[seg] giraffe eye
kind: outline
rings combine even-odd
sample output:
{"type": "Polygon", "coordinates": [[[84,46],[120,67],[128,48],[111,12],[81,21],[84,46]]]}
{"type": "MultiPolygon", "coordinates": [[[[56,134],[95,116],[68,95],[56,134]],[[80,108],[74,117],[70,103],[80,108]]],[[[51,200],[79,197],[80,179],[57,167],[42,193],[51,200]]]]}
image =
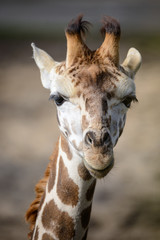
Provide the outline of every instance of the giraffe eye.
{"type": "Polygon", "coordinates": [[[128,108],[130,108],[132,101],[134,101],[138,102],[137,98],[134,96],[128,96],[124,99],[123,99],[122,103],[128,108]]]}
{"type": "Polygon", "coordinates": [[[52,98],[57,106],[61,106],[66,100],[65,99],[62,95],[58,94],[54,95],[55,94],[51,95],[49,99],[51,100],[52,98]]]}
{"type": "Polygon", "coordinates": [[[128,108],[130,108],[132,100],[132,98],[131,97],[127,97],[121,102],[128,108]]]}

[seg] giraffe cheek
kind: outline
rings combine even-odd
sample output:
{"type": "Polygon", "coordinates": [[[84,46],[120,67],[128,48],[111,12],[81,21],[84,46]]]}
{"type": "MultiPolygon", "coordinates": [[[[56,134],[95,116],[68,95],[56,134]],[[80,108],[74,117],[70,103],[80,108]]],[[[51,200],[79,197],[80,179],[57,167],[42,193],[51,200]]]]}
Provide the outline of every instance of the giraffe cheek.
{"type": "Polygon", "coordinates": [[[113,145],[114,147],[117,143],[121,135],[122,135],[125,124],[126,115],[124,115],[124,116],[120,118],[119,122],[116,123],[117,127],[113,128],[115,130],[111,131],[113,132],[112,139],[113,145]]]}

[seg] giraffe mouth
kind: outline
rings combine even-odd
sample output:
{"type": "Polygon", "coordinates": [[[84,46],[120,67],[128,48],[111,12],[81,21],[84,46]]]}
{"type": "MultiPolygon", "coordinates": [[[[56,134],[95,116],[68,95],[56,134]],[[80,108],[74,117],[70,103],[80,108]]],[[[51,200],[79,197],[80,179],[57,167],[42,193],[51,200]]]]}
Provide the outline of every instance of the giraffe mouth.
{"type": "Polygon", "coordinates": [[[85,159],[84,160],[84,164],[87,169],[91,175],[95,178],[100,178],[98,179],[105,177],[110,171],[113,167],[114,165],[114,158],[113,156],[110,160],[110,162],[108,166],[103,169],[100,170],[98,169],[93,168],[90,164],[89,165],[85,159]]]}

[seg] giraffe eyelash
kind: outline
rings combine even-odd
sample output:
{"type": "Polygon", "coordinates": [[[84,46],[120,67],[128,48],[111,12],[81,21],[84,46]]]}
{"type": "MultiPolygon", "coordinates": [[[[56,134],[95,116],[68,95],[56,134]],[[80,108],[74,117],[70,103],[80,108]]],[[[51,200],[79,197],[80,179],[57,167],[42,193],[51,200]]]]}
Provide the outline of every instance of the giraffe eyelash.
{"type": "Polygon", "coordinates": [[[61,106],[64,102],[68,100],[67,98],[62,95],[58,93],[56,94],[51,94],[49,98],[49,100],[54,100],[54,101],[57,106],[61,106]]]}
{"type": "Polygon", "coordinates": [[[137,100],[136,96],[133,96],[129,95],[125,97],[124,97],[122,101],[121,102],[128,108],[132,107],[131,106],[131,103],[134,102],[138,102],[138,98],[137,100]]]}

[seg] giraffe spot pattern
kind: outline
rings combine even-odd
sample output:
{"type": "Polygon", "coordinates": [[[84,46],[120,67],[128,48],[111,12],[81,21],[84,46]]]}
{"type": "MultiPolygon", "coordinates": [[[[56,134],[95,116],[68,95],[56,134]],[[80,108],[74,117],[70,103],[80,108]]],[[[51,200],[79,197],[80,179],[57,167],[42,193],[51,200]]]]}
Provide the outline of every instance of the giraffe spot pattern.
{"type": "MultiPolygon", "coordinates": [[[[45,229],[50,231],[53,232],[56,237],[57,238],[63,240],[69,240],[73,238],[75,234],[74,225],[73,219],[71,218],[67,212],[59,210],[57,206],[54,201],[55,200],[52,200],[48,203],[47,203],[44,209],[42,216],[42,223],[45,229]]],[[[48,240],[48,238],[44,238],[43,240],[48,240]]]]}
{"type": "Polygon", "coordinates": [[[65,166],[62,157],[60,157],[59,164],[58,180],[57,185],[57,193],[59,197],[64,204],[69,205],[76,206],[78,202],[79,198],[78,197],[79,188],[77,184],[76,185],[70,177],[69,178],[68,170],[65,166]]]}
{"type": "Polygon", "coordinates": [[[78,173],[81,178],[85,181],[90,180],[92,177],[89,172],[86,168],[82,162],[80,165],[79,163],[78,169],[78,173]]]}
{"type": "Polygon", "coordinates": [[[63,135],[61,135],[61,143],[62,151],[66,153],[67,155],[67,157],[70,161],[72,158],[72,154],[67,141],[63,135]]]}

